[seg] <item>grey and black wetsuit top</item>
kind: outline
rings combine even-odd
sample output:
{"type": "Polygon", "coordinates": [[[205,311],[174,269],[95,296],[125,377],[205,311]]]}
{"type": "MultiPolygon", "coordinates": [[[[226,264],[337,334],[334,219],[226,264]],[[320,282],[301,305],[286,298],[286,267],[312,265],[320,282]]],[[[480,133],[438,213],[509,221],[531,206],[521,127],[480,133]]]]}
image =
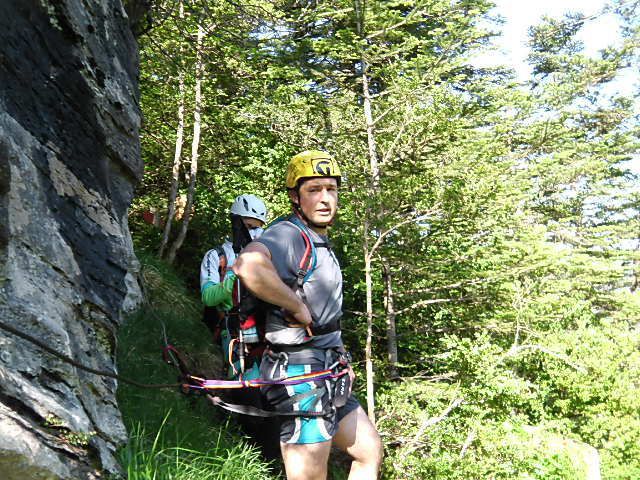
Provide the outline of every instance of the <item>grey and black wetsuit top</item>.
{"type": "MultiPolygon", "coordinates": [[[[318,234],[310,229],[307,229],[311,241],[316,244],[317,264],[310,277],[303,285],[306,301],[313,319],[313,328],[323,328],[336,322],[342,317],[342,276],[340,266],[335,255],[329,246],[327,237],[318,234]]],[[[281,221],[269,227],[261,237],[256,241],[266,246],[271,254],[271,260],[284,283],[294,289],[296,288],[298,268],[306,247],[304,239],[297,227],[288,221],[281,221]]],[[[307,345],[314,348],[325,349],[342,346],[341,331],[337,330],[321,335],[315,335],[307,345]]],[[[285,324],[281,310],[275,308],[267,318],[267,337],[269,341],[269,331],[274,329],[272,324],[285,324]]]]}

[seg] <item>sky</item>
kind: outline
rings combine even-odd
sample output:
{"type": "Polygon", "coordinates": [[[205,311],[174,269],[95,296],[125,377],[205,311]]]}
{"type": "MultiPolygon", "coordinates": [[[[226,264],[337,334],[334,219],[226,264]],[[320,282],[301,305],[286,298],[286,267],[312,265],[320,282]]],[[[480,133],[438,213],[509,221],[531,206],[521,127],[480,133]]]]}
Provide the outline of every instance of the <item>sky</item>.
{"type": "MultiPolygon", "coordinates": [[[[513,67],[516,71],[520,80],[527,80],[532,69],[526,64],[527,49],[527,31],[530,26],[539,23],[543,15],[548,15],[554,17],[560,17],[569,12],[580,12],[588,17],[599,12],[605,4],[605,0],[495,0],[496,7],[491,13],[500,15],[505,18],[505,23],[502,27],[503,35],[495,41],[500,50],[482,57],[481,62],[486,65],[500,63],[504,63],[513,67]]],[[[586,23],[580,33],[578,38],[584,42],[586,54],[595,54],[600,49],[617,40],[619,28],[615,16],[611,14],[606,14],[586,23]]]]}
{"type": "MultiPolygon", "coordinates": [[[[495,0],[496,6],[491,14],[503,16],[505,23],[501,26],[502,36],[495,40],[498,51],[489,53],[478,58],[473,62],[480,66],[508,65],[515,69],[519,81],[529,80],[531,73],[531,68],[526,61],[528,50],[526,43],[528,38],[528,28],[540,22],[543,16],[561,17],[567,12],[579,12],[588,17],[601,11],[607,2],[603,0],[495,0]]],[[[585,53],[589,55],[596,55],[600,49],[619,41],[619,24],[614,14],[604,14],[591,21],[587,21],[577,37],[584,43],[585,53]]],[[[640,113],[640,102],[637,97],[640,87],[637,71],[629,69],[618,80],[607,87],[607,93],[618,92],[629,96],[636,95],[636,109],[640,113]]],[[[640,154],[632,159],[629,165],[633,171],[640,174],[640,154]]]]}

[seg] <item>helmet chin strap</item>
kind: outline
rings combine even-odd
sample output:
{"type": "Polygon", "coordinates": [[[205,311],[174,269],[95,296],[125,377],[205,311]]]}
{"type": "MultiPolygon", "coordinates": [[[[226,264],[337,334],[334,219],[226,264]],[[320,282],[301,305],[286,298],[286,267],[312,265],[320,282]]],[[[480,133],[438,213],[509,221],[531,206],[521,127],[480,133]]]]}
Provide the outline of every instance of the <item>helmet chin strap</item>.
{"type": "Polygon", "coordinates": [[[299,204],[299,203],[292,202],[294,209],[295,213],[302,219],[303,219],[306,224],[312,227],[319,228],[321,229],[326,227],[317,224],[310,220],[303,211],[299,204]]]}

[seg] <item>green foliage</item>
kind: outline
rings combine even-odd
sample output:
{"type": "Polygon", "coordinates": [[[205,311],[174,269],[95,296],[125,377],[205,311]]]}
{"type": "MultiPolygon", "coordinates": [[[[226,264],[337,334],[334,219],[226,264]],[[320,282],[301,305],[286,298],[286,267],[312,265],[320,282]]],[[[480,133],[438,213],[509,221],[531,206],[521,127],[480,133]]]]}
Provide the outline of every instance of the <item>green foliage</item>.
{"type": "Polygon", "coordinates": [[[382,407],[380,426],[387,445],[384,478],[397,479],[429,478],[474,479],[494,478],[499,479],[527,478],[536,479],[583,479],[585,466],[581,456],[584,446],[578,443],[559,442],[551,430],[535,429],[527,425],[524,418],[513,415],[508,421],[491,415],[495,409],[487,403],[480,404],[470,399],[464,399],[465,388],[455,384],[438,384],[433,381],[415,379],[390,388],[380,395],[382,407]],[[452,399],[463,399],[461,404],[451,411],[452,399]]]}
{"type": "Polygon", "coordinates": [[[90,439],[97,434],[95,431],[86,432],[79,432],[69,429],[65,424],[63,420],[50,413],[44,420],[43,425],[52,433],[68,444],[72,446],[84,448],[88,447],[90,439]]]}

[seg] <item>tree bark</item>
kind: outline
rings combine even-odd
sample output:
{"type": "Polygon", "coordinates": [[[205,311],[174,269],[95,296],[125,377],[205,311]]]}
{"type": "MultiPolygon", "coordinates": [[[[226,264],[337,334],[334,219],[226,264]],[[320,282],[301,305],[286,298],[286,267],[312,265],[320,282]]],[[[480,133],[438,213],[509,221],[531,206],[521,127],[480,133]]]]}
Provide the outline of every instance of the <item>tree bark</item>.
{"type": "Polygon", "coordinates": [[[399,377],[398,362],[397,335],[396,328],[396,314],[394,304],[394,300],[392,284],[392,277],[391,272],[388,266],[383,264],[383,276],[385,284],[385,300],[387,327],[387,347],[389,366],[389,377],[394,379],[399,377]]]}
{"type": "Polygon", "coordinates": [[[370,167],[371,183],[374,195],[379,193],[379,165],[375,127],[372,112],[372,100],[369,86],[368,71],[368,66],[364,54],[361,60],[362,70],[363,109],[366,123],[369,161],[370,167]]]}
{"type": "MultiPolygon", "coordinates": [[[[633,271],[633,279],[632,284],[630,288],[631,293],[635,292],[640,284],[640,261],[639,259],[635,259],[632,263],[633,271]]],[[[640,251],[640,244],[636,249],[636,251],[640,251]]]]}
{"type": "MultiPolygon", "coordinates": [[[[174,215],[175,217],[175,205],[179,183],[179,173],[182,157],[182,150],[184,131],[184,117],[185,95],[183,61],[183,49],[181,44],[179,50],[180,64],[180,68],[178,76],[178,122],[172,171],[172,178],[167,207],[167,215],[163,233],[163,237],[158,252],[158,256],[162,258],[169,241],[174,215]]],[[[184,19],[184,5],[182,0],[179,2],[179,17],[181,21],[184,19]]]]}
{"type": "Polygon", "coordinates": [[[369,226],[368,219],[365,218],[363,234],[364,238],[365,279],[366,291],[367,332],[366,337],[365,355],[366,375],[367,409],[368,416],[373,424],[375,424],[375,407],[374,384],[374,377],[372,355],[373,312],[372,298],[373,294],[373,290],[371,270],[371,256],[369,250],[369,226]]]}
{"type": "MultiPolygon", "coordinates": [[[[367,391],[367,406],[369,419],[375,424],[374,378],[372,352],[373,312],[372,298],[373,294],[373,284],[371,268],[372,262],[372,251],[369,251],[368,238],[371,227],[371,220],[375,215],[369,202],[365,210],[364,229],[364,241],[365,278],[367,305],[367,333],[365,354],[367,391]]],[[[372,101],[368,76],[368,66],[363,46],[360,59],[363,105],[363,112],[366,126],[368,147],[368,153],[371,193],[375,199],[379,193],[379,173],[377,147],[372,110],[372,101]]],[[[365,5],[363,0],[355,0],[354,5],[356,13],[358,34],[361,39],[365,40],[365,5]]]]}
{"type": "Polygon", "coordinates": [[[194,122],[192,146],[191,151],[190,174],[189,188],[187,194],[187,201],[180,231],[174,243],[172,244],[167,256],[167,260],[170,264],[174,262],[176,254],[184,241],[192,213],[198,163],[198,151],[200,138],[202,97],[201,87],[203,74],[202,45],[204,36],[204,30],[201,24],[198,29],[196,48],[196,62],[194,116],[194,122]]]}

